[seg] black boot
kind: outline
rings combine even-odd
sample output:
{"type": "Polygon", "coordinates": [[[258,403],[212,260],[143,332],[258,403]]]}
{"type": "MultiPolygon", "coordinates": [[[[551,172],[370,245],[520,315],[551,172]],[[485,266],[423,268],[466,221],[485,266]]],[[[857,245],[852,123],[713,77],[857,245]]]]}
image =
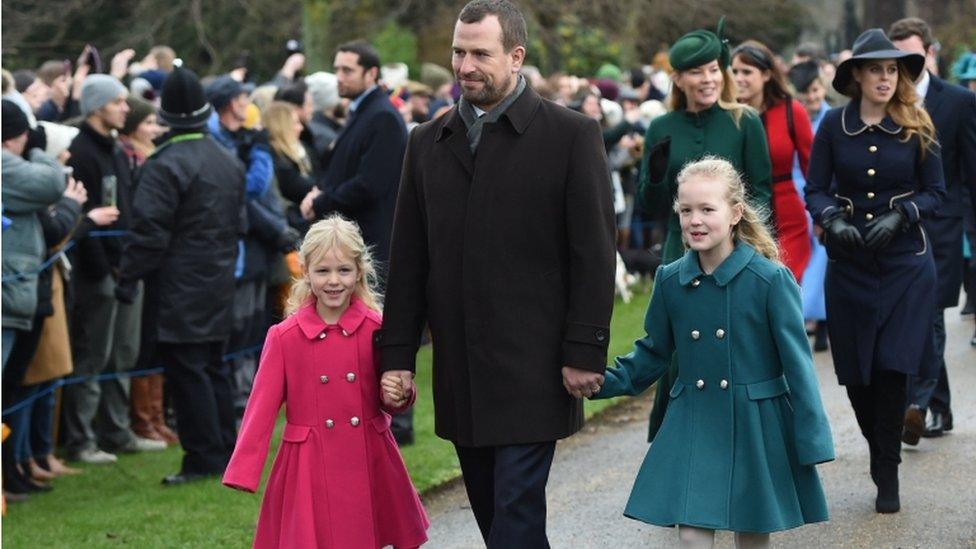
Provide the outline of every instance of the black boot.
{"type": "Polygon", "coordinates": [[[876,502],[876,512],[885,514],[898,512],[900,508],[898,472],[898,464],[878,464],[876,473],[878,490],[876,502]]]}
{"type": "Polygon", "coordinates": [[[816,327],[814,334],[815,338],[813,348],[814,352],[822,352],[828,350],[828,340],[827,325],[826,321],[818,321],[816,327]]]}

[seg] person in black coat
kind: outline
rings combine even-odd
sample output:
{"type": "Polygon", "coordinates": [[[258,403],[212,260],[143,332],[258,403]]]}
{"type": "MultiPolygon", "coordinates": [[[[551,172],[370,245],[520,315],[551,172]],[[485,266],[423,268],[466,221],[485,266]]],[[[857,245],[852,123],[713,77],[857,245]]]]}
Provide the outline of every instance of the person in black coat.
{"type": "Polygon", "coordinates": [[[900,507],[898,479],[903,416],[907,405],[907,381],[910,376],[928,377],[931,368],[932,322],[936,301],[936,275],[931,244],[921,221],[938,210],[945,193],[939,147],[931,120],[917,104],[913,81],[923,69],[924,56],[898,51],[879,28],[864,32],[854,44],[853,57],[839,66],[832,87],[853,99],[847,106],[829,111],[822,120],[813,144],[806,189],[807,209],[824,231],[826,252],[830,258],[825,285],[828,327],[835,370],[840,383],[845,386],[860,428],[869,445],[871,478],[877,486],[876,512],[895,513],[900,507]]]}
{"type": "Polygon", "coordinates": [[[185,452],[179,473],[162,479],[165,485],[179,484],[222,473],[231,454],[236,438],[229,368],[222,358],[224,342],[231,333],[231,308],[235,290],[235,266],[238,256],[238,242],[245,230],[245,173],[241,161],[204,133],[210,109],[195,73],[178,67],[165,79],[160,116],[173,129],[141,169],[130,230],[126,238],[116,293],[123,301],[131,298],[138,280],[146,280],[146,317],[144,321],[144,345],[152,345],[153,363],[164,365],[167,390],[172,395],[180,441],[185,452]]]}
{"type": "Polygon", "coordinates": [[[371,247],[381,280],[385,277],[400,170],[406,146],[407,134],[403,119],[391,104],[386,94],[377,84],[380,61],[374,49],[366,43],[356,42],[339,46],[334,63],[340,96],[352,100],[346,124],[323,159],[324,173],[302,204],[302,214],[310,221],[337,212],[359,224],[366,243],[371,247]]]}
{"type": "MultiPolygon", "coordinates": [[[[964,267],[963,248],[963,219],[967,209],[973,208],[971,202],[965,199],[963,188],[976,189],[976,95],[961,87],[950,84],[928,71],[923,71],[916,82],[916,90],[924,99],[924,106],[933,121],[941,148],[947,195],[938,210],[923,222],[933,248],[938,280],[936,313],[933,325],[934,368],[939,374],[931,379],[913,378],[909,388],[909,406],[905,415],[903,441],[911,445],[918,444],[920,436],[936,437],[953,428],[949,388],[945,359],[946,336],[944,310],[958,305],[964,267]],[[931,421],[925,425],[926,410],[931,410],[931,421]]],[[[899,49],[925,56],[934,62],[936,54],[932,32],[922,19],[908,18],[894,22],[888,34],[899,49]]]]}
{"type": "Polygon", "coordinates": [[[455,28],[453,66],[463,90],[462,101],[445,115],[417,127],[410,135],[398,197],[382,330],[376,336],[384,378],[397,378],[409,385],[423,326],[429,322],[433,347],[433,382],[436,434],[454,443],[476,521],[489,548],[547,547],[545,488],[556,440],[570,436],[583,427],[582,397],[598,392],[605,366],[614,289],[615,237],[610,176],[599,123],[540,97],[518,73],[525,55],[525,21],[516,7],[507,1],[474,0],[462,10],[455,28]]]}

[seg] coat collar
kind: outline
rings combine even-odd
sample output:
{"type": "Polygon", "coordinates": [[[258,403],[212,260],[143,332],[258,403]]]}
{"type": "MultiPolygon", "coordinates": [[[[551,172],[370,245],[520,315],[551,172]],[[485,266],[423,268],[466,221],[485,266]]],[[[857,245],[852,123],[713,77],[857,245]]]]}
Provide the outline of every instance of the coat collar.
{"type": "MultiPolygon", "coordinates": [[[[732,254],[721,263],[711,275],[718,286],[724,287],[741,272],[752,259],[756,252],[752,247],[741,242],[737,242],[732,254]]],[[[701,269],[697,252],[690,250],[682,257],[679,269],[679,283],[685,287],[700,277],[705,276],[701,269]]]]}
{"type": "Polygon", "coordinates": [[[941,79],[930,73],[930,79],[928,89],[924,101],[925,109],[931,112],[941,103],[942,97],[942,92],[944,88],[944,83],[941,79]]]}
{"type": "Polygon", "coordinates": [[[900,134],[903,128],[892,120],[890,115],[886,115],[878,125],[868,125],[861,119],[859,109],[860,108],[859,101],[853,100],[843,108],[842,119],[842,130],[849,136],[854,136],[862,133],[872,127],[876,127],[889,134],[895,135],[900,134]]]}
{"type": "MultiPolygon", "coordinates": [[[[317,313],[314,300],[310,300],[300,307],[296,314],[297,321],[304,335],[309,339],[315,339],[329,327],[317,313]]],[[[338,321],[338,326],[345,334],[353,334],[360,327],[367,316],[369,310],[361,300],[354,295],[351,299],[350,304],[338,321]]]]}
{"type": "MultiPolygon", "coordinates": [[[[524,133],[531,122],[542,103],[542,99],[530,86],[526,86],[524,91],[509,107],[502,115],[500,119],[507,119],[516,133],[520,135],[524,133]]],[[[466,138],[467,129],[458,111],[458,106],[456,105],[446,116],[445,121],[436,134],[435,138],[438,142],[453,134],[461,133],[466,138]]]]}

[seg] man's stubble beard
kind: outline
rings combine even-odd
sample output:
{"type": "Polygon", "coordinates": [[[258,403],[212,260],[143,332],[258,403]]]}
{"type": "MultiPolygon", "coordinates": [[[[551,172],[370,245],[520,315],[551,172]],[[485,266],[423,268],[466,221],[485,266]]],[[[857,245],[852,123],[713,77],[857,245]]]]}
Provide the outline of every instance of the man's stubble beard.
{"type": "Polygon", "coordinates": [[[483,87],[480,91],[474,92],[465,91],[462,85],[461,89],[463,98],[473,105],[480,108],[486,105],[491,106],[497,105],[508,93],[508,89],[511,85],[513,76],[510,73],[503,82],[501,86],[496,86],[485,77],[482,81],[483,87]]]}

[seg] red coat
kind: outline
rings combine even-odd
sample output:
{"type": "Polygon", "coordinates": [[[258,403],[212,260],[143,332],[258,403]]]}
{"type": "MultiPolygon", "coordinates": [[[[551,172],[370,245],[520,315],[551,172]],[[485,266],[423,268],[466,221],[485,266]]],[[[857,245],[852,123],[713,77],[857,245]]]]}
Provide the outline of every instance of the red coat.
{"type": "Polygon", "coordinates": [[[311,303],[269,330],[234,452],[223,478],[225,485],[253,492],[257,489],[280,405],[285,401],[287,422],[264,496],[254,540],[254,548],[342,548],[415,547],[425,542],[428,519],[409,477],[390,431],[390,416],[381,409],[377,362],[373,349],[373,333],[382,325],[380,315],[355,298],[336,325],[325,325],[311,303]]]}
{"type": "Polygon", "coordinates": [[[809,117],[798,101],[792,100],[781,102],[767,110],[762,116],[769,146],[773,176],[773,189],[772,206],[781,258],[799,283],[810,258],[812,251],[810,240],[808,219],[804,204],[792,179],[794,153],[798,156],[801,171],[806,174],[813,136],[809,117]],[[794,135],[789,132],[787,117],[787,104],[793,109],[794,135]]]}

